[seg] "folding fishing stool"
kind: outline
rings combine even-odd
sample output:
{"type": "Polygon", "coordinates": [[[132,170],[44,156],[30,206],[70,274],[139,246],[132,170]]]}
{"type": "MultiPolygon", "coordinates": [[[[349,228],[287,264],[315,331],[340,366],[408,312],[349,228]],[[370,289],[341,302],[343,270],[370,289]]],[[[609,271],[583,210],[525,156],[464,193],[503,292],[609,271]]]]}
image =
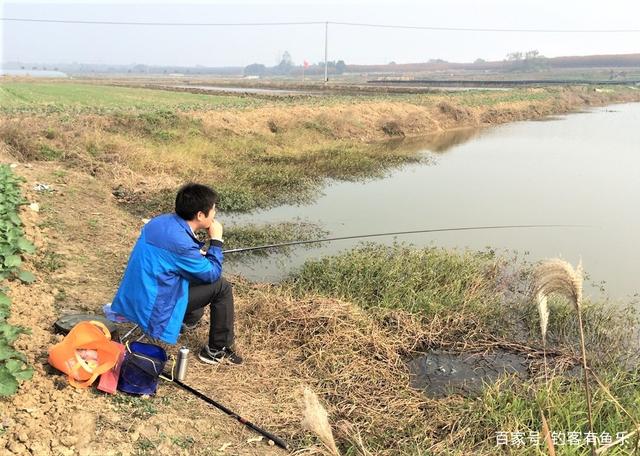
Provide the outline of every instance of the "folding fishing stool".
{"type": "Polygon", "coordinates": [[[146,338],[152,343],[157,344],[158,340],[150,336],[143,331],[140,325],[127,319],[127,318],[115,312],[111,309],[111,303],[106,303],[103,307],[104,314],[107,319],[117,324],[133,324],[132,328],[123,335],[119,335],[120,343],[124,344],[131,339],[140,342],[146,338]],[[139,331],[140,335],[134,339],[134,335],[139,331]]]}

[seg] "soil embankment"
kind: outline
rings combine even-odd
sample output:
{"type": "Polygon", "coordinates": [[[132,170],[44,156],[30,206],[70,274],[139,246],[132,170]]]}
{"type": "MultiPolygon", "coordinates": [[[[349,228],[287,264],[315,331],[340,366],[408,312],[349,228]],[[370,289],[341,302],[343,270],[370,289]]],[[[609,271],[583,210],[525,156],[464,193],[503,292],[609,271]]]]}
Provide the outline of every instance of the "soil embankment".
{"type": "Polygon", "coordinates": [[[367,99],[326,103],[293,104],[285,107],[271,106],[240,112],[208,112],[195,115],[213,127],[227,129],[237,134],[261,134],[276,133],[316,124],[334,139],[362,141],[378,141],[395,136],[421,136],[435,134],[452,129],[487,126],[509,122],[539,119],[550,115],[567,113],[582,109],[614,103],[640,101],[640,90],[630,89],[617,90],[582,87],[557,88],[531,88],[510,92],[493,93],[485,92],[479,97],[477,93],[431,94],[423,96],[389,97],[383,100],[367,99]]]}

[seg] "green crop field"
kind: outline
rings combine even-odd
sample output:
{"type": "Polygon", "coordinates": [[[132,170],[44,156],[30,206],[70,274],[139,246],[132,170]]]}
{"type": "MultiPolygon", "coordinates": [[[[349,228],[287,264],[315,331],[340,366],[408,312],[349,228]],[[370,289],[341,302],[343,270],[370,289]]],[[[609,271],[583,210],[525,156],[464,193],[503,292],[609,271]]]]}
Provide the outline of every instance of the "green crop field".
{"type": "Polygon", "coordinates": [[[0,86],[0,104],[2,112],[41,111],[49,112],[66,111],[92,112],[129,110],[134,111],[145,111],[170,108],[182,110],[214,109],[220,107],[242,107],[256,104],[256,100],[247,97],[200,94],[160,90],[77,83],[66,83],[2,82],[0,86]]]}

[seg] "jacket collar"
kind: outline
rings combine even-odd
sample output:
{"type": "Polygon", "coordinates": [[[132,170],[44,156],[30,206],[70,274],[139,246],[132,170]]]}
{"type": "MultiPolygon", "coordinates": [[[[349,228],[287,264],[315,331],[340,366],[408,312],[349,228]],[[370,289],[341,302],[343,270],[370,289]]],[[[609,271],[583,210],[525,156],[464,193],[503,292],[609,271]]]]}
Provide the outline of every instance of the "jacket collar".
{"type": "Polygon", "coordinates": [[[172,215],[177,222],[188,234],[195,242],[200,243],[200,242],[195,235],[187,221],[178,215],[174,213],[172,215]]]}

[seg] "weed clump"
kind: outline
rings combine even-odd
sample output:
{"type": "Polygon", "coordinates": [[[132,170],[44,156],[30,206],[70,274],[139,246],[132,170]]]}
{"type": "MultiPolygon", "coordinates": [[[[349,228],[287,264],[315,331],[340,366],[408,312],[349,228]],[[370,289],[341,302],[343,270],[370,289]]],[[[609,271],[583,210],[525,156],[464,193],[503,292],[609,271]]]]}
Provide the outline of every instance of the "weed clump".
{"type": "Polygon", "coordinates": [[[329,138],[335,138],[335,134],[331,127],[317,120],[311,121],[306,121],[302,124],[304,128],[320,133],[320,134],[329,138]]]}
{"type": "Polygon", "coordinates": [[[388,136],[400,136],[404,138],[405,134],[398,123],[399,122],[393,121],[388,121],[383,124],[381,128],[384,133],[388,136]]]}
{"type": "Polygon", "coordinates": [[[49,127],[44,133],[43,136],[47,139],[51,140],[56,138],[57,134],[57,133],[53,128],[49,127]]]}
{"type": "MultiPolygon", "coordinates": [[[[285,222],[276,224],[250,224],[246,225],[229,227],[225,229],[225,247],[229,249],[258,246],[301,240],[301,241],[308,240],[317,239],[329,233],[316,225],[308,223],[301,223],[285,222]]],[[[254,254],[261,255],[266,255],[271,252],[268,249],[254,251],[254,254]]],[[[284,249],[280,248],[277,252],[282,253],[284,249]]],[[[237,258],[235,254],[233,258],[237,258]]]]}
{"type": "Polygon", "coordinates": [[[20,122],[5,122],[0,125],[0,139],[9,146],[10,152],[18,159],[26,161],[32,160],[38,158],[38,147],[32,136],[23,127],[20,122]]]}
{"type": "Polygon", "coordinates": [[[135,191],[119,186],[111,192],[117,201],[130,212],[137,216],[144,217],[150,217],[164,213],[169,213],[174,211],[175,205],[175,189],[171,188],[150,192],[143,190],[135,191]]]}
{"type": "Polygon", "coordinates": [[[403,309],[429,316],[444,312],[476,311],[489,315],[496,314],[498,298],[494,290],[500,262],[488,253],[478,253],[466,252],[460,255],[437,248],[413,249],[405,245],[397,244],[391,247],[369,244],[350,252],[305,263],[302,269],[289,279],[299,293],[315,293],[347,300],[358,304],[365,308],[390,308],[403,309]]]}
{"type": "Polygon", "coordinates": [[[268,119],[267,125],[270,131],[275,134],[276,133],[278,133],[280,129],[279,128],[276,122],[272,119],[270,119],[269,121],[268,119]]]}
{"type": "Polygon", "coordinates": [[[441,101],[437,106],[438,110],[442,113],[456,121],[463,121],[469,119],[471,116],[470,112],[465,108],[459,107],[445,101],[441,101]]]}
{"type": "Polygon", "coordinates": [[[218,204],[219,209],[224,212],[244,212],[252,210],[257,206],[256,199],[253,192],[247,188],[236,185],[221,184],[215,187],[220,196],[220,200],[218,204]]]}
{"type": "Polygon", "coordinates": [[[133,133],[147,137],[158,142],[170,142],[176,140],[184,135],[191,136],[201,131],[201,123],[196,119],[176,114],[173,110],[160,110],[135,114],[118,112],[113,115],[111,119],[111,123],[106,130],[121,133],[133,133]]]}
{"type": "Polygon", "coordinates": [[[65,262],[64,256],[51,249],[47,249],[39,256],[34,260],[34,264],[36,268],[40,271],[50,273],[54,272],[64,266],[65,262]]]}
{"type": "Polygon", "coordinates": [[[50,146],[45,144],[41,144],[39,148],[39,156],[34,158],[40,159],[46,161],[53,161],[58,160],[64,157],[64,151],[50,146]]]}

